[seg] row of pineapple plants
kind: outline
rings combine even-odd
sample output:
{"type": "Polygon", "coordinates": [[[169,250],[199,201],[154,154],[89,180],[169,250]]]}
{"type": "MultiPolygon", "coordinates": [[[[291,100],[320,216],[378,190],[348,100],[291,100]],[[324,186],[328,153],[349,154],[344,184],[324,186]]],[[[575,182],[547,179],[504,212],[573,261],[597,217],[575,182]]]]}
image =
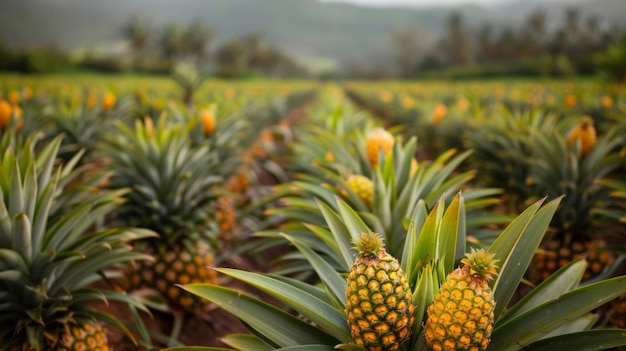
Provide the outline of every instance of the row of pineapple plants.
{"type": "MultiPolygon", "coordinates": [[[[74,101],[24,97],[1,111],[3,156],[6,149],[7,162],[3,164],[3,192],[7,210],[2,217],[6,260],[1,267],[8,293],[3,295],[3,326],[2,343],[11,349],[106,349],[105,334],[99,322],[109,322],[126,333],[129,340],[150,347],[152,335],[143,326],[135,309],[148,306],[167,310],[177,314],[206,310],[207,303],[181,290],[175,284],[214,281],[215,273],[207,267],[214,264],[221,219],[232,214],[220,215],[220,198],[233,195],[224,190],[228,176],[233,176],[239,165],[240,151],[248,146],[251,131],[271,122],[273,113],[246,126],[246,114],[257,118],[260,111],[274,109],[276,98],[267,99],[271,105],[254,102],[255,107],[217,111],[215,105],[196,110],[172,100],[154,119],[149,114],[140,120],[133,118],[143,110],[141,101],[107,92],[99,103],[90,99],[74,101]],[[43,175],[40,185],[31,179],[36,168],[27,162],[34,162],[35,143],[30,138],[35,131],[40,131],[37,138],[46,147],[37,163],[46,172],[62,173],[63,186],[45,184],[53,175],[43,175]],[[109,299],[128,303],[136,320],[122,322],[93,306],[93,301],[109,299]],[[66,183],[71,183],[70,195],[58,195],[63,200],[54,216],[49,213],[58,193],[66,183]],[[23,162],[13,156],[23,139],[28,139],[23,162]],[[95,284],[102,279],[113,291],[99,293],[95,284]],[[132,225],[142,230],[107,229],[112,224],[132,225]],[[23,180],[12,171],[13,163],[20,164],[23,180]],[[50,262],[50,269],[40,273],[30,265],[44,266],[50,262]],[[44,236],[47,220],[56,232],[44,236]],[[24,115],[17,102],[26,111],[32,109],[34,114],[24,115]],[[22,252],[32,244],[36,246],[32,253],[22,252]],[[51,168],[58,163],[67,165],[63,168],[51,168]],[[36,233],[29,233],[34,220],[36,233]],[[101,260],[106,253],[112,255],[109,259],[101,260]],[[17,261],[19,255],[25,255],[24,261],[17,261]],[[34,291],[24,296],[23,289],[34,291]],[[70,174],[74,166],[81,170],[70,174]],[[80,339],[72,347],[74,336],[80,339]],[[24,183],[25,190],[15,186],[24,183]],[[37,190],[46,198],[40,200],[37,190]],[[149,288],[138,292],[136,288],[149,288]]],[[[182,326],[180,318],[172,335],[182,326]]]]}
{"type": "Polygon", "coordinates": [[[185,289],[214,303],[240,318],[251,333],[227,335],[221,340],[234,350],[306,349],[311,350],[415,350],[500,349],[504,350],[564,347],[599,349],[625,345],[624,330],[597,326],[599,316],[594,310],[626,292],[625,277],[603,277],[596,282],[582,284],[588,262],[581,256],[551,274],[522,297],[516,295],[519,286],[525,285],[524,276],[562,201],[560,196],[535,201],[513,218],[483,209],[498,202],[492,199],[499,191],[471,183],[473,172],[456,169],[470,154],[453,157],[454,152],[432,159],[416,160],[416,142],[380,128],[376,121],[351,108],[339,90],[333,88],[311,113],[311,125],[300,126],[294,145],[296,180],[277,187],[273,199],[279,199],[277,207],[265,212],[281,219],[279,227],[266,229],[256,233],[271,245],[288,242],[294,249],[276,260],[277,271],[268,273],[222,268],[215,269],[226,276],[240,280],[273,297],[273,304],[251,294],[214,284],[186,284],[185,289]]]}
{"type": "MultiPolygon", "coordinates": [[[[464,187],[476,174],[454,169],[470,158],[470,153],[447,150],[433,160],[414,158],[419,152],[416,142],[409,139],[405,141],[392,129],[393,134],[377,132],[384,146],[385,140],[398,140],[382,148],[382,154],[397,154],[394,161],[383,167],[374,166],[378,160],[376,152],[367,152],[368,131],[373,131],[376,124],[361,115],[355,122],[345,116],[353,113],[343,99],[337,98],[338,106],[330,106],[330,110],[319,111],[320,115],[301,131],[295,130],[296,146],[293,170],[287,170],[284,174],[292,172],[300,178],[295,183],[278,187],[271,198],[280,198],[284,206],[265,212],[271,217],[268,223],[285,222],[278,230],[266,230],[261,236],[283,244],[292,240],[284,239],[285,235],[305,235],[307,245],[315,244],[316,240],[307,224],[311,223],[330,230],[331,225],[327,223],[322,210],[318,209],[317,197],[332,210],[339,211],[339,204],[332,200],[337,196],[363,214],[365,223],[377,232],[383,233],[392,232],[394,239],[387,246],[393,255],[399,255],[399,246],[409,227],[412,208],[417,198],[424,197],[428,198],[424,205],[427,210],[433,207],[443,193],[448,193],[443,206],[453,201],[454,189],[464,187]],[[413,199],[399,193],[397,189],[418,189],[413,199]],[[333,118],[326,119],[325,113],[335,114],[333,118]],[[314,128],[321,123],[327,128],[314,128]],[[417,171],[421,172],[419,176],[413,176],[417,171]]],[[[496,216],[491,214],[484,219],[474,215],[482,214],[482,206],[494,204],[495,189],[468,188],[463,191],[464,206],[471,210],[465,216],[465,224],[471,233],[466,241],[467,247],[485,247],[496,240],[497,236],[493,230],[480,227],[486,223],[494,224],[500,228],[512,218],[505,216],[496,216]]],[[[279,124],[277,128],[268,128],[264,138],[265,154],[257,154],[254,163],[270,164],[272,152],[276,155],[275,142],[286,135],[290,135],[289,125],[279,124]]],[[[135,126],[131,118],[111,125],[117,128],[124,126],[134,131],[150,128],[160,130],[161,116],[157,114],[135,126]]],[[[170,104],[167,111],[176,118],[167,117],[162,120],[176,120],[177,129],[196,114],[184,110],[189,107],[170,104]]],[[[304,255],[294,252],[281,258],[280,263],[295,258],[297,263],[288,269],[309,274],[314,270],[304,255]]],[[[194,145],[203,144],[203,136],[209,128],[206,121],[211,119],[205,116],[193,122],[197,128],[190,127],[196,135],[194,145]]],[[[342,262],[322,246],[312,246],[322,251],[325,259],[332,257],[332,262],[342,262]]],[[[217,147],[216,154],[228,153],[228,147],[217,147]]],[[[272,166],[273,174],[280,175],[283,171],[272,166]]],[[[334,90],[333,95],[341,95],[341,90],[334,90]]],[[[111,107],[105,111],[115,110],[116,102],[111,107]]],[[[342,267],[341,272],[348,272],[348,267],[342,267]]],[[[106,137],[102,142],[111,145],[106,137]]],[[[257,125],[255,130],[264,130],[257,125]]],[[[222,184],[223,179],[215,183],[222,184]]],[[[163,122],[168,127],[173,126],[163,122]]]]}

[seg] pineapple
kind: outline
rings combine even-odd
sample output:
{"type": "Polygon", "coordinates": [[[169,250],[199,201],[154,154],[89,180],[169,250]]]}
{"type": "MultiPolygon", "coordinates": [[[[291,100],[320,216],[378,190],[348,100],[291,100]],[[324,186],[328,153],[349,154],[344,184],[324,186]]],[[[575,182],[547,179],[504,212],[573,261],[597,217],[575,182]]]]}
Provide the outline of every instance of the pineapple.
{"type": "Polygon", "coordinates": [[[592,118],[588,116],[584,116],[581,121],[570,133],[568,137],[568,147],[572,148],[574,144],[577,140],[580,144],[580,156],[583,157],[588,154],[593,147],[597,141],[596,131],[594,127],[594,122],[592,118]]]}
{"type": "Polygon", "coordinates": [[[371,207],[373,200],[374,192],[372,180],[362,175],[351,175],[346,181],[347,187],[359,197],[366,205],[366,206],[371,207]]]}
{"type": "Polygon", "coordinates": [[[137,248],[155,257],[155,262],[136,264],[134,272],[129,274],[130,289],[149,288],[156,291],[172,312],[200,313],[209,305],[176,287],[185,282],[214,282],[215,274],[205,267],[212,265],[213,252],[210,243],[211,239],[210,224],[207,219],[214,214],[213,204],[217,196],[216,183],[222,179],[213,173],[219,161],[207,144],[192,145],[189,134],[196,125],[196,120],[186,124],[166,120],[162,117],[155,125],[149,117],[142,122],[136,121],[134,129],[122,123],[117,124],[120,133],[110,133],[105,136],[108,142],[102,145],[102,149],[110,158],[109,167],[116,173],[110,184],[112,188],[130,188],[135,189],[127,195],[128,200],[117,213],[120,219],[134,226],[148,228],[158,233],[159,237],[139,243],[137,248]]]}
{"type": "Polygon", "coordinates": [[[56,347],[56,351],[73,351],[78,350],[101,351],[109,351],[109,349],[107,338],[105,331],[101,325],[88,322],[81,326],[70,326],[61,336],[58,346],[56,347]]]}
{"type": "Polygon", "coordinates": [[[368,133],[366,140],[366,153],[371,165],[374,166],[378,164],[379,160],[378,159],[380,151],[385,155],[390,153],[394,144],[395,140],[394,136],[383,128],[378,128],[368,133]]]}
{"type": "Polygon", "coordinates": [[[12,109],[12,107],[7,101],[0,99],[0,131],[3,131],[7,129],[11,120],[13,107],[12,109]]]}
{"type": "Polygon", "coordinates": [[[436,105],[436,106],[433,113],[433,119],[432,121],[433,125],[439,125],[448,112],[448,110],[445,104],[441,103],[440,103],[436,105]]]}
{"type": "Polygon", "coordinates": [[[117,100],[115,95],[111,92],[107,92],[102,98],[102,108],[105,110],[112,110],[115,105],[117,100]]]}
{"type": "Polygon", "coordinates": [[[450,273],[431,303],[427,309],[427,318],[424,328],[424,335],[430,350],[434,351],[473,350],[486,350],[493,330],[495,302],[489,283],[496,274],[497,267],[493,255],[483,250],[473,250],[461,260],[462,266],[450,273]]]}
{"type": "Polygon", "coordinates": [[[0,290],[0,343],[5,350],[108,350],[105,330],[100,323],[105,321],[119,328],[135,341],[131,333],[116,317],[95,308],[92,303],[104,300],[126,301],[135,307],[141,307],[138,301],[120,292],[94,289],[90,286],[97,282],[106,282],[119,274],[119,269],[133,260],[143,260],[150,257],[131,251],[130,241],[145,238],[153,234],[147,231],[118,228],[102,228],[98,223],[123,202],[124,189],[113,192],[94,189],[106,174],[83,177],[84,169],[74,168],[81,154],[64,164],[56,164],[62,137],[58,137],[42,148],[36,148],[36,138],[30,137],[21,148],[16,141],[0,152],[0,290]]]}
{"type": "Polygon", "coordinates": [[[215,112],[211,109],[205,109],[200,112],[200,119],[202,124],[204,136],[208,136],[212,134],[214,131],[216,127],[216,123],[215,112]]]}
{"type": "Polygon", "coordinates": [[[349,273],[346,294],[346,310],[351,335],[356,343],[370,350],[397,350],[403,342],[410,338],[414,321],[412,295],[407,279],[402,270],[397,259],[387,253],[381,237],[376,233],[362,233],[354,245],[359,252],[349,273]]]}

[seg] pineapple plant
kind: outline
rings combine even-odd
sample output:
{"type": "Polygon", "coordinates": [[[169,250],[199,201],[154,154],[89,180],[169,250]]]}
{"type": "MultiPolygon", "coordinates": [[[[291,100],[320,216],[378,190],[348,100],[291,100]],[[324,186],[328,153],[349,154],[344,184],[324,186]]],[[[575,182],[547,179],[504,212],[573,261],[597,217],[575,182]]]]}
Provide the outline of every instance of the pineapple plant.
{"type": "Polygon", "coordinates": [[[615,255],[608,247],[608,241],[614,241],[607,229],[615,225],[598,214],[611,205],[610,190],[599,184],[605,179],[610,179],[616,175],[616,170],[623,166],[623,159],[619,154],[619,147],[624,141],[616,135],[614,130],[601,135],[593,145],[585,144],[589,149],[586,154],[582,152],[584,142],[575,141],[576,148],[570,148],[564,131],[553,128],[552,130],[534,131],[534,143],[529,145],[533,156],[532,160],[533,167],[529,177],[529,187],[535,192],[549,195],[564,194],[565,198],[551,225],[551,229],[529,272],[529,278],[534,282],[540,281],[565,264],[582,255],[590,262],[585,278],[593,278],[607,271],[614,261],[615,255]]]}
{"type": "Polygon", "coordinates": [[[386,252],[382,239],[378,233],[362,233],[354,243],[358,253],[347,277],[346,304],[346,313],[351,335],[355,342],[369,350],[397,350],[403,342],[409,339],[415,318],[413,314],[414,307],[412,299],[412,292],[408,284],[407,278],[403,272],[397,259],[386,252]]]}
{"type": "Polygon", "coordinates": [[[130,289],[145,288],[157,294],[169,310],[179,315],[187,313],[202,313],[208,307],[207,303],[179,289],[176,285],[186,282],[215,282],[215,273],[208,267],[215,264],[214,244],[215,232],[207,218],[213,214],[213,204],[219,193],[216,187],[223,180],[217,171],[220,163],[207,143],[193,144],[188,136],[193,128],[198,128],[196,121],[192,120],[186,124],[161,118],[155,125],[149,117],[142,122],[137,120],[133,127],[117,121],[117,133],[106,134],[100,149],[111,161],[106,165],[115,173],[109,185],[112,189],[129,188],[134,189],[126,195],[127,200],[116,213],[119,219],[131,225],[150,229],[158,233],[158,237],[137,242],[137,249],[155,257],[153,262],[137,262],[129,275],[130,289]]]}
{"type": "MultiPolygon", "coordinates": [[[[561,268],[521,299],[514,299],[515,292],[559,204],[559,198],[544,204],[544,199],[534,203],[513,220],[475,260],[483,263],[484,273],[494,279],[464,286],[463,297],[472,296],[476,315],[486,314],[474,324],[468,313],[456,313],[457,320],[468,328],[475,328],[474,339],[480,339],[481,346],[467,349],[484,349],[488,341],[488,350],[536,350],[549,348],[604,349],[626,345],[624,329],[595,326],[598,316],[593,311],[626,292],[626,276],[603,279],[590,284],[580,284],[587,264],[583,259],[576,260],[561,268]],[[493,274],[492,260],[498,260],[499,274],[493,274]]],[[[241,319],[251,333],[225,335],[221,340],[233,350],[268,350],[289,349],[326,350],[339,349],[361,351],[386,348],[379,345],[360,345],[361,333],[366,340],[381,340],[390,332],[384,325],[373,331],[358,332],[353,336],[351,325],[355,308],[351,300],[353,283],[350,275],[354,249],[350,249],[350,243],[358,241],[361,234],[372,232],[357,212],[338,198],[339,211],[327,210],[320,204],[326,220],[334,226],[327,232],[313,225],[310,229],[321,242],[329,236],[334,240],[327,245],[294,235],[285,236],[311,264],[320,279],[318,283],[309,283],[280,274],[251,272],[230,268],[217,268],[219,272],[256,288],[270,295],[276,302],[272,304],[242,290],[209,284],[192,284],[184,286],[186,290],[208,299],[241,319]],[[330,250],[342,258],[338,270],[324,256],[330,250]]],[[[435,322],[428,322],[427,306],[438,303],[436,296],[441,292],[441,299],[450,299],[459,294],[450,292],[451,283],[446,283],[446,276],[455,277],[454,268],[455,262],[466,262],[459,254],[465,255],[464,201],[459,193],[447,208],[442,198],[429,213],[423,203],[413,217],[398,262],[406,277],[414,306],[412,315],[415,319],[410,335],[397,349],[407,351],[428,349],[429,329],[435,322]]],[[[378,278],[371,278],[363,292],[364,297],[385,278],[380,273],[378,278]]],[[[452,324],[444,330],[432,334],[463,333],[452,324]]],[[[432,350],[445,350],[446,340],[441,349],[434,340],[432,350]]],[[[371,313],[367,323],[361,322],[362,327],[377,319],[371,313]]],[[[392,310],[394,305],[390,303],[378,310],[392,310]]],[[[459,334],[459,343],[471,342],[459,334]]],[[[396,349],[396,344],[388,344],[388,349],[396,349]]],[[[398,287],[396,291],[404,293],[405,287],[398,287]]],[[[442,315],[438,322],[448,319],[442,315]]],[[[366,308],[367,302],[359,295],[366,308]]],[[[469,275],[482,273],[470,271],[469,275]]],[[[464,307],[467,302],[457,302],[464,307]]]]}
{"type": "MultiPolygon", "coordinates": [[[[626,292],[626,277],[621,276],[580,284],[588,263],[583,257],[572,261],[535,286],[527,295],[517,299],[516,292],[562,200],[560,196],[548,201],[544,198],[531,203],[512,220],[498,223],[499,217],[486,215],[482,220],[498,224],[498,230],[487,240],[476,240],[473,214],[468,210],[475,206],[470,199],[480,199],[488,190],[473,188],[479,195],[468,190],[451,195],[446,194],[470,180],[473,172],[452,174],[464,157],[452,158],[454,151],[429,162],[422,162],[414,175],[410,177],[410,164],[415,152],[415,141],[396,140],[391,152],[373,168],[365,152],[365,138],[356,138],[356,144],[341,144],[346,129],[297,129],[296,157],[302,162],[296,164],[296,180],[278,188],[279,207],[265,211],[277,217],[282,226],[257,232],[258,236],[276,241],[285,240],[296,250],[285,257],[296,264],[265,273],[229,268],[216,268],[218,272],[268,294],[272,300],[266,300],[240,289],[210,284],[188,284],[184,289],[209,300],[242,320],[249,333],[225,335],[221,341],[233,350],[273,350],[277,349],[342,350],[394,349],[408,351],[427,350],[426,331],[428,307],[440,291],[443,297],[450,286],[443,283],[459,264],[471,266],[464,258],[474,248],[490,253],[476,260],[487,266],[483,281],[466,289],[467,296],[481,296],[490,290],[492,298],[482,302],[476,299],[477,308],[491,319],[489,350],[538,350],[550,348],[604,349],[626,344],[625,330],[595,326],[599,316],[592,311],[626,292]],[[386,279],[384,273],[369,279],[358,298],[354,298],[353,265],[363,253],[353,245],[359,242],[362,233],[379,233],[387,253],[396,258],[411,292],[414,320],[409,337],[400,344],[368,345],[365,340],[382,340],[390,332],[384,323],[377,324],[373,312],[353,328],[358,308],[370,308],[366,299],[386,279]],[[333,184],[339,184],[346,190],[345,179],[346,174],[364,174],[374,182],[374,207],[368,210],[357,196],[344,197],[333,184]],[[489,262],[497,259],[498,275],[489,262]],[[302,271],[313,272],[303,280],[302,271]],[[378,330],[360,329],[378,325],[378,330]],[[332,151],[334,157],[326,158],[328,151],[332,151]]],[[[325,122],[340,127],[352,122],[346,118],[325,122]]],[[[391,301],[378,311],[392,311],[395,307],[391,301]]],[[[402,284],[396,292],[406,297],[406,287],[402,284]]],[[[396,270],[394,264],[389,264],[382,270],[396,270]]],[[[336,115],[346,117],[346,110],[336,115]]]]}
{"type": "MultiPolygon", "coordinates": [[[[96,308],[94,303],[101,301],[117,301],[126,303],[132,309],[146,309],[139,301],[120,291],[96,289],[93,284],[117,278],[121,269],[134,260],[146,260],[151,257],[132,251],[131,241],[144,239],[155,234],[146,230],[103,226],[101,221],[124,202],[123,196],[128,190],[105,191],[96,187],[102,177],[111,176],[105,173],[82,179],[85,169],[75,167],[82,154],[78,154],[67,163],[57,164],[62,137],[55,138],[45,146],[39,148],[35,135],[22,144],[16,140],[3,146],[0,155],[0,309],[0,343],[5,350],[109,350],[104,323],[117,327],[137,345],[137,341],[126,325],[115,316],[96,308]]],[[[139,322],[136,327],[144,328],[139,322]]]]}
{"type": "Polygon", "coordinates": [[[489,283],[494,279],[497,272],[497,266],[492,254],[485,251],[472,249],[461,261],[462,266],[451,272],[441,286],[439,291],[427,308],[427,317],[424,329],[424,336],[430,350],[445,350],[449,351],[460,350],[486,350],[493,330],[495,302],[489,283]]]}

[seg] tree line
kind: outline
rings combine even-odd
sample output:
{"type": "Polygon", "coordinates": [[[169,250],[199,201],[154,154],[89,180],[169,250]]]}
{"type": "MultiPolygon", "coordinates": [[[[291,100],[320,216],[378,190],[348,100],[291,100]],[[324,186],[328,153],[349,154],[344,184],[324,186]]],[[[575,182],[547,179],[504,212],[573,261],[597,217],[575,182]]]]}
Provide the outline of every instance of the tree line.
{"type": "Polygon", "coordinates": [[[583,17],[577,8],[568,8],[564,11],[562,21],[556,26],[549,21],[545,11],[538,9],[528,15],[520,26],[515,27],[495,28],[491,23],[485,23],[473,29],[466,24],[462,15],[454,12],[447,19],[444,34],[433,47],[427,50],[420,50],[418,38],[418,34],[406,28],[400,28],[393,33],[391,39],[396,50],[396,66],[400,75],[404,77],[410,77],[446,71],[478,76],[511,74],[517,75],[567,76],[577,74],[593,74],[603,64],[608,50],[623,44],[624,31],[616,24],[610,24],[600,20],[597,16],[583,17]]]}

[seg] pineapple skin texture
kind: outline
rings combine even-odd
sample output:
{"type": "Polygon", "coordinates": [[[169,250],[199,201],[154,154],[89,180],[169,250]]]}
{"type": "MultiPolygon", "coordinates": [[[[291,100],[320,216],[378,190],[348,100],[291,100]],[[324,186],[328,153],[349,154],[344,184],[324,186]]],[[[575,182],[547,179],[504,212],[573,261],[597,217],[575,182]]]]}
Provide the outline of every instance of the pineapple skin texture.
{"type": "Polygon", "coordinates": [[[492,292],[486,280],[476,279],[471,276],[467,268],[463,267],[455,270],[449,274],[427,310],[427,320],[424,327],[424,333],[426,341],[430,350],[435,351],[469,350],[476,351],[487,349],[493,328],[495,303],[492,292]]]}
{"type": "Polygon", "coordinates": [[[364,176],[360,175],[354,175],[349,177],[346,183],[349,188],[358,195],[361,200],[369,207],[371,207],[373,200],[373,185],[372,181],[368,178],[364,176]]]}
{"type": "Polygon", "coordinates": [[[88,323],[83,326],[78,326],[74,325],[69,327],[67,331],[63,333],[60,339],[59,345],[51,350],[58,351],[109,351],[109,348],[106,333],[101,325],[93,323],[88,323]]]}
{"type": "Polygon", "coordinates": [[[397,260],[382,249],[376,257],[369,257],[359,254],[349,273],[346,294],[346,311],[352,339],[358,344],[372,351],[397,350],[403,342],[410,338],[412,327],[415,319],[413,315],[414,306],[412,302],[412,293],[406,278],[397,260]]]}
{"type": "Polygon", "coordinates": [[[195,252],[188,251],[183,244],[170,246],[166,244],[166,248],[149,253],[155,257],[155,262],[143,261],[135,262],[134,271],[129,274],[130,289],[140,289],[146,287],[153,289],[159,293],[173,310],[194,313],[198,313],[204,310],[208,304],[208,301],[187,292],[180,288],[177,284],[185,285],[195,283],[216,283],[216,272],[208,267],[213,264],[213,254],[208,245],[198,243],[194,246],[195,252]]]}
{"type": "Polygon", "coordinates": [[[381,128],[373,131],[367,136],[366,141],[366,153],[369,161],[372,166],[377,166],[379,161],[378,158],[380,150],[381,152],[386,155],[390,153],[393,147],[395,140],[394,136],[391,133],[381,128]]]}

